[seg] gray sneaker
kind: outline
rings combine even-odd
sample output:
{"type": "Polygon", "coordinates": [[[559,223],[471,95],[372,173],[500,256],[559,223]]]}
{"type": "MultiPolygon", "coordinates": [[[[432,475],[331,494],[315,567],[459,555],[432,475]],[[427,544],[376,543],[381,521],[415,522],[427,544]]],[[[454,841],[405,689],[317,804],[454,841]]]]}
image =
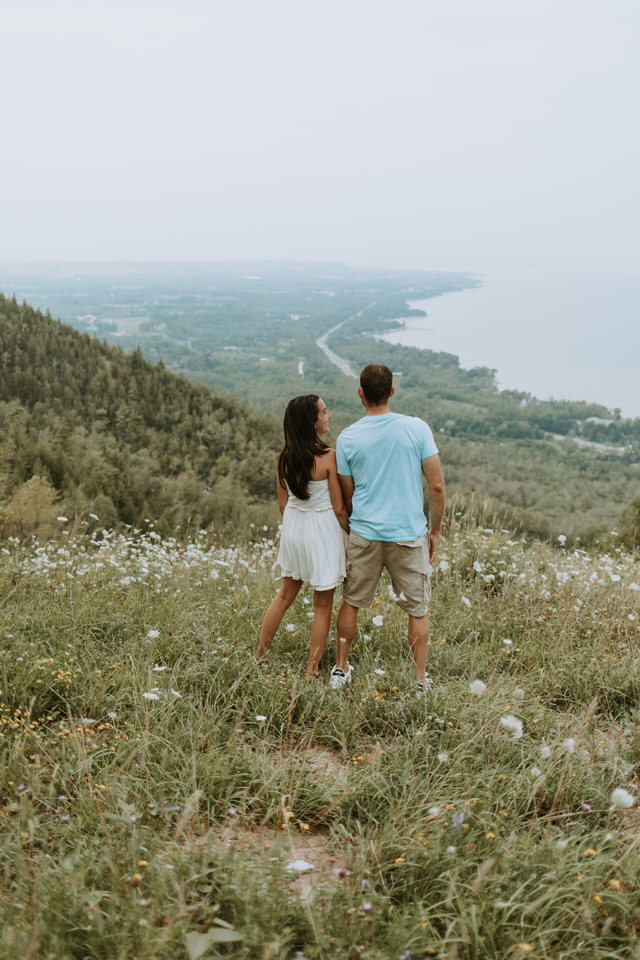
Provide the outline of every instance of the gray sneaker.
{"type": "Polygon", "coordinates": [[[331,669],[329,684],[332,689],[339,689],[346,684],[351,683],[352,667],[349,663],[348,668],[346,672],[336,666],[331,669]]]}

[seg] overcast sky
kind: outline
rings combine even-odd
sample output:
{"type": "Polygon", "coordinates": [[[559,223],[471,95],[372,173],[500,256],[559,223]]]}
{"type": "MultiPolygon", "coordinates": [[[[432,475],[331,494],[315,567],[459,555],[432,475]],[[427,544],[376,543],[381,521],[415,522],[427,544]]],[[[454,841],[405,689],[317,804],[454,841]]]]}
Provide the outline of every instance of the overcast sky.
{"type": "Polygon", "coordinates": [[[634,262],[638,257],[640,138],[636,104],[640,78],[640,4],[632,0],[288,0],[23,0],[2,5],[3,48],[0,60],[3,141],[0,151],[0,259],[336,259],[354,264],[481,267],[493,261],[634,262]]]}

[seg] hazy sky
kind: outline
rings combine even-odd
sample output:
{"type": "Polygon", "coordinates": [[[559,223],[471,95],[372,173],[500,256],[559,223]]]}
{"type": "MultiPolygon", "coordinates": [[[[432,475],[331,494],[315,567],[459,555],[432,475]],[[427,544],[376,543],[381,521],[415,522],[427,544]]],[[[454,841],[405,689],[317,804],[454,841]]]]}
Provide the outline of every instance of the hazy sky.
{"type": "Polygon", "coordinates": [[[3,136],[0,154],[0,259],[330,259],[359,264],[479,266],[494,260],[605,261],[633,263],[638,257],[640,138],[636,104],[640,78],[640,5],[634,0],[294,0],[23,0],[1,4],[3,33],[0,79],[3,136]]]}

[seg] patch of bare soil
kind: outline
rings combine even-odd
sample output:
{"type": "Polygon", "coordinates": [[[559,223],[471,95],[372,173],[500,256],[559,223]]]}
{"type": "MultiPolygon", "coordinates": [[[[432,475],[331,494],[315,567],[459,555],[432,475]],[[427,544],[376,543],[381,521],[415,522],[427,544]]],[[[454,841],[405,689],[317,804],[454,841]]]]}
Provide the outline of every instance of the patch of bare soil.
{"type": "Polygon", "coordinates": [[[329,777],[338,783],[346,783],[349,769],[349,761],[344,759],[339,753],[327,747],[314,744],[303,746],[292,744],[273,751],[272,756],[289,767],[306,768],[321,777],[329,777]]]}
{"type": "Polygon", "coordinates": [[[308,900],[328,885],[337,883],[348,874],[344,853],[333,845],[327,832],[300,833],[294,828],[285,830],[268,825],[251,826],[230,824],[208,831],[197,840],[196,844],[208,844],[247,858],[254,854],[258,857],[282,863],[291,879],[286,883],[287,888],[301,900],[308,900]],[[311,865],[303,868],[302,863],[311,865]]]}
{"type": "Polygon", "coordinates": [[[313,772],[323,776],[327,775],[336,781],[346,781],[348,774],[348,766],[346,762],[334,752],[328,749],[315,746],[313,745],[300,752],[302,763],[306,763],[313,772]]]}

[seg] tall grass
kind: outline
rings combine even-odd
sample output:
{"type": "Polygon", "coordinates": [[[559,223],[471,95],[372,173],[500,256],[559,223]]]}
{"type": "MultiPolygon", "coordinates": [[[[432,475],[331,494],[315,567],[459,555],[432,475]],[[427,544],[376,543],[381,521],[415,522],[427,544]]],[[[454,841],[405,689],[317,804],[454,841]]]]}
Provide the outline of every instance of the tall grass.
{"type": "MultiPolygon", "coordinates": [[[[76,540],[72,534],[44,544],[7,543],[0,556],[0,813],[1,817],[0,942],[3,958],[139,960],[225,956],[237,958],[328,957],[637,957],[638,952],[640,844],[635,801],[638,786],[640,565],[621,552],[600,556],[511,539],[508,533],[452,524],[435,565],[429,669],[436,685],[424,703],[413,698],[404,620],[384,580],[371,610],[363,611],[353,652],[354,682],[339,693],[303,679],[312,595],[303,591],[276,638],[269,662],[256,664],[253,658],[261,616],[275,588],[273,543],[265,540],[240,548],[162,540],[152,534],[76,540]]],[[[322,667],[327,675],[334,651],[328,648],[322,667]]]]}

